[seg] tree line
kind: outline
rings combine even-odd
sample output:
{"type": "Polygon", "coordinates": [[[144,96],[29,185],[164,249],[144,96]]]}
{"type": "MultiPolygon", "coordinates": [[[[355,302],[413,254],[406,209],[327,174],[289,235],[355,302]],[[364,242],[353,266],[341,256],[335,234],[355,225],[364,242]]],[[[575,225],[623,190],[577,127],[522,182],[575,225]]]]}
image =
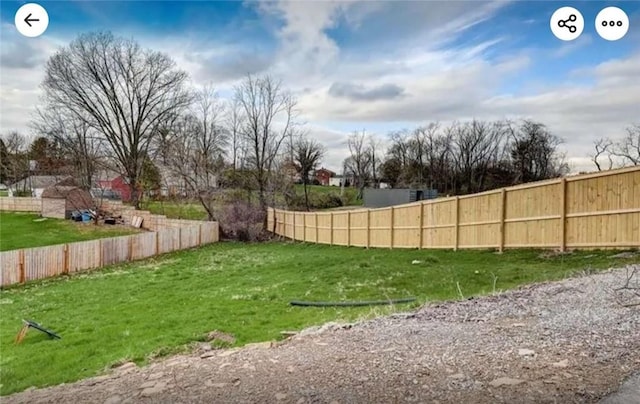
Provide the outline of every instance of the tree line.
{"type": "MultiPolygon", "coordinates": [[[[248,204],[256,204],[263,215],[269,205],[285,204],[296,196],[288,172],[297,173],[304,186],[304,207],[309,208],[307,187],[312,181],[312,175],[326,155],[325,146],[308,135],[299,118],[296,100],[281,82],[269,76],[248,76],[235,86],[231,99],[221,99],[212,85],[195,89],[186,71],[180,70],[168,55],[142,47],[134,40],[117,37],[108,32],[82,34],[67,46],[60,48],[46,63],[41,102],[30,125],[38,137],[30,146],[19,133],[6,134],[0,144],[0,173],[2,182],[15,182],[30,172],[29,160],[36,160],[40,169],[45,171],[70,170],[83,188],[91,188],[100,169],[109,168],[125,176],[131,183],[157,189],[163,175],[179,179],[191,196],[199,201],[213,220],[217,215],[221,187],[242,190],[248,204]]],[[[362,131],[351,134],[347,140],[348,153],[341,170],[359,190],[385,182],[394,187],[436,188],[440,193],[461,194],[560,176],[568,172],[568,166],[558,148],[562,141],[543,124],[532,120],[492,122],[474,120],[446,125],[432,123],[390,134],[386,146],[381,138],[362,131]]],[[[599,169],[603,155],[608,155],[613,164],[616,156],[624,156],[625,162],[636,164],[640,161],[640,126],[632,126],[627,137],[617,142],[603,140],[597,144],[593,159],[599,169]]],[[[139,188],[134,186],[132,197],[135,206],[140,202],[139,188]]]]}

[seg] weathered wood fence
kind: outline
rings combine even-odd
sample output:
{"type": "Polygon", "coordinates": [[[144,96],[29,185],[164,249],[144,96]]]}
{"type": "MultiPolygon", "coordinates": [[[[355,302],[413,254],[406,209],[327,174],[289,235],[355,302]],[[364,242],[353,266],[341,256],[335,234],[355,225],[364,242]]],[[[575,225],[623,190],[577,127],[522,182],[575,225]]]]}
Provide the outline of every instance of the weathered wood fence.
{"type": "Polygon", "coordinates": [[[13,250],[0,252],[0,287],[65,274],[70,274],[120,263],[142,259],[166,253],[195,247],[216,242],[219,238],[218,222],[202,222],[196,225],[172,228],[126,236],[100,239],[41,247],[13,250]]]}
{"type": "Polygon", "coordinates": [[[273,209],[268,212],[268,225],[276,234],[296,240],[325,244],[362,247],[459,249],[466,248],[496,248],[501,251],[506,248],[551,248],[555,249],[610,248],[640,247],[640,166],[526,184],[477,194],[431,200],[386,208],[328,212],[295,212],[273,209]]]}

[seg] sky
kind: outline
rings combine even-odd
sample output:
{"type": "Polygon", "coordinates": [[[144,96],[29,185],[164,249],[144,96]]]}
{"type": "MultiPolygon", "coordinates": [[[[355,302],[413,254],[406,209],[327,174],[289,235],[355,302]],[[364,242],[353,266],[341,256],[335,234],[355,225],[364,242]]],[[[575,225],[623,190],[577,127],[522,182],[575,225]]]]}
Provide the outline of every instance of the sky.
{"type": "Polygon", "coordinates": [[[14,14],[24,1],[0,1],[0,135],[14,129],[34,136],[28,125],[39,99],[46,60],[60,47],[68,44],[81,33],[103,30],[137,40],[142,46],[167,53],[188,73],[194,86],[213,85],[223,98],[231,96],[233,87],[248,74],[271,74],[298,99],[299,117],[310,135],[328,147],[323,165],[337,172],[348,153],[345,141],[351,132],[362,129],[385,140],[390,132],[434,122],[447,123],[469,120],[532,119],[546,124],[550,131],[564,140],[561,148],[574,172],[595,169],[589,158],[595,140],[602,137],[621,138],[632,123],[640,123],[640,1],[590,1],[576,2],[538,1],[244,1],[45,1],[39,2],[49,13],[49,26],[44,34],[34,39],[21,36],[14,26],[14,14]],[[614,42],[601,39],[593,26],[598,11],[607,6],[618,6],[628,14],[631,26],[625,37],[614,42]],[[548,21],[555,10],[564,6],[577,7],[586,22],[581,37],[566,43],[552,35],[548,21]]]}

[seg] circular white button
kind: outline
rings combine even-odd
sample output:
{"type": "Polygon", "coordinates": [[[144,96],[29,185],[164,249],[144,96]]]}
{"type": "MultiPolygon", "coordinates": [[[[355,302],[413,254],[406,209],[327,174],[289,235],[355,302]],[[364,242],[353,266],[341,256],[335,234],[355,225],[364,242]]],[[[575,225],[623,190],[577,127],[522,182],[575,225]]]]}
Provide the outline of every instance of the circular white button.
{"type": "Polygon", "coordinates": [[[48,27],[49,19],[47,11],[41,6],[35,3],[27,3],[20,7],[16,13],[15,18],[15,25],[20,34],[27,37],[37,37],[43,34],[48,27]]]}
{"type": "Polygon", "coordinates": [[[581,13],[576,9],[572,7],[563,7],[556,10],[553,14],[550,20],[550,28],[553,34],[559,39],[565,41],[572,41],[579,37],[583,31],[584,27],[584,19],[581,13]]]}
{"type": "Polygon", "coordinates": [[[597,33],[604,39],[610,41],[615,41],[624,37],[629,29],[629,19],[626,13],[621,9],[617,7],[608,7],[601,10],[596,17],[595,26],[597,33]]]}

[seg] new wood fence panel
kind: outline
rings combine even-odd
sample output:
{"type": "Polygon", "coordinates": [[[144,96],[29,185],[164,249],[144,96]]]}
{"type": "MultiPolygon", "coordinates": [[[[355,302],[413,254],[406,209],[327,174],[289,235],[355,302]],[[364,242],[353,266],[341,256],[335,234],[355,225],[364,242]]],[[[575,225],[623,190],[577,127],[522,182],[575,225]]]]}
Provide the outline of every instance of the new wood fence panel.
{"type": "Polygon", "coordinates": [[[351,211],[349,215],[350,226],[349,227],[350,231],[349,238],[349,244],[352,246],[367,247],[367,242],[369,229],[368,216],[368,210],[358,210],[356,211],[351,211]]]}
{"type": "Polygon", "coordinates": [[[129,261],[130,257],[130,236],[124,236],[120,237],[101,239],[102,253],[102,265],[104,266],[116,264],[129,261]]]}
{"type": "Polygon", "coordinates": [[[332,217],[333,217],[332,213],[317,213],[318,229],[318,242],[325,244],[332,244],[332,232],[331,228],[332,222],[332,217]]]}
{"type": "Polygon", "coordinates": [[[420,233],[420,213],[423,205],[419,204],[404,205],[398,206],[393,209],[393,239],[394,247],[401,248],[414,248],[419,245],[420,233]]]}
{"type": "Polygon", "coordinates": [[[65,245],[56,245],[52,246],[40,247],[24,249],[24,261],[25,281],[37,280],[62,274],[64,273],[65,257],[65,245]]]}
{"type": "Polygon", "coordinates": [[[392,221],[391,216],[391,208],[387,208],[383,209],[379,209],[371,210],[370,215],[370,247],[384,247],[388,248],[391,247],[392,237],[391,225],[392,221]]]}
{"type": "Polygon", "coordinates": [[[68,244],[68,271],[71,273],[102,267],[101,258],[101,240],[91,240],[89,241],[77,242],[68,244]]]}
{"type": "Polygon", "coordinates": [[[640,247],[640,166],[623,169],[531,183],[472,195],[444,198],[397,206],[390,208],[308,214],[277,211],[271,216],[276,233],[291,238],[329,244],[372,247],[411,248],[521,248],[525,247],[566,249],[577,248],[640,247]]]}
{"type": "Polygon", "coordinates": [[[437,200],[423,205],[423,248],[455,248],[456,218],[456,198],[445,198],[447,199],[437,200]]]}
{"type": "Polygon", "coordinates": [[[333,244],[337,245],[341,245],[345,246],[348,245],[348,216],[347,212],[337,211],[333,213],[334,220],[333,227],[333,244]]]}
{"type": "Polygon", "coordinates": [[[22,250],[12,250],[8,251],[0,252],[0,286],[6,286],[21,282],[20,281],[20,255],[22,254],[22,250]]]}
{"type": "Polygon", "coordinates": [[[458,248],[486,248],[499,247],[500,241],[501,208],[502,202],[502,192],[499,190],[493,192],[470,196],[460,197],[458,204],[458,248]]]}

